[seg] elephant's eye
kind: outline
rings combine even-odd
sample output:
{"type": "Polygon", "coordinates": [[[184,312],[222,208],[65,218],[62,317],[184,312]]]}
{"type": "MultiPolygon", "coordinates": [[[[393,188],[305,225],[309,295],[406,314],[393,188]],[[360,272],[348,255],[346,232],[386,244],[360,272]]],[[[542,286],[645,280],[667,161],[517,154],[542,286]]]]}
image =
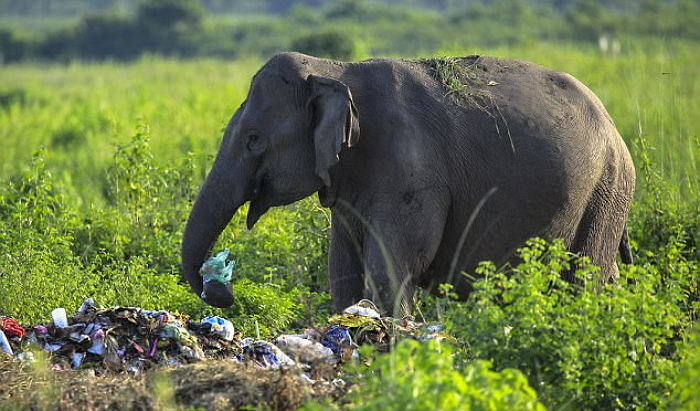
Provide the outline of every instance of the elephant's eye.
{"type": "Polygon", "coordinates": [[[266,139],[256,134],[250,134],[248,138],[247,146],[248,150],[255,154],[259,154],[263,152],[266,148],[266,139]]]}

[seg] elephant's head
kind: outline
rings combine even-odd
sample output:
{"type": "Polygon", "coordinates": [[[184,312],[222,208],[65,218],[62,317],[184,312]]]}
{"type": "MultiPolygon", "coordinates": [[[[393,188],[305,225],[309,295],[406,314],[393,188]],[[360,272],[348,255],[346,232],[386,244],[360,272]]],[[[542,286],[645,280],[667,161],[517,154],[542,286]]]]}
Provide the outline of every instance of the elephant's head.
{"type": "Polygon", "coordinates": [[[246,225],[251,228],[270,207],[288,204],[308,196],[333,183],[328,170],[339,161],[338,153],[343,145],[351,146],[357,141],[359,130],[357,114],[349,88],[339,80],[327,76],[317,75],[314,67],[322,61],[298,54],[283,54],[272,58],[254,77],[246,100],[236,111],[225,130],[221,144],[213,166],[203,185],[191,212],[184,232],[181,254],[184,274],[193,290],[212,306],[225,307],[232,305],[233,295],[229,286],[215,281],[204,283],[198,271],[215,242],[238,208],[246,202],[250,202],[246,225]]]}

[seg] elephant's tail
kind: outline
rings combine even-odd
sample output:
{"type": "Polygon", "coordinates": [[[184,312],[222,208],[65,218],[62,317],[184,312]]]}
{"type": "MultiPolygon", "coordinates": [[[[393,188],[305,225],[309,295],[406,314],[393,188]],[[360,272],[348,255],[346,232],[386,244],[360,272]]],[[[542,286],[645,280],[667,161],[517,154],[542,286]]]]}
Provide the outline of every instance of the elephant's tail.
{"type": "Polygon", "coordinates": [[[633,264],[633,258],[631,249],[629,241],[629,237],[627,227],[627,223],[625,223],[622,234],[619,246],[619,250],[622,263],[627,264],[633,264]]]}

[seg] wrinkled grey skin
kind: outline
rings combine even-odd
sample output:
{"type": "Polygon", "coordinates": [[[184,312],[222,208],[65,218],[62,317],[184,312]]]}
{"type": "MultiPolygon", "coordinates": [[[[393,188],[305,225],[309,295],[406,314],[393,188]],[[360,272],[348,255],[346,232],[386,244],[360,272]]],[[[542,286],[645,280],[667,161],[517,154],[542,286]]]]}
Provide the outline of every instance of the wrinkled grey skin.
{"type": "Polygon", "coordinates": [[[369,297],[386,313],[397,315],[410,313],[415,285],[435,291],[440,284],[452,283],[457,294],[465,298],[472,286],[463,272],[472,273],[478,262],[489,259],[498,265],[515,260],[514,253],[529,237],[562,238],[571,251],[589,256],[601,269],[601,281],[617,280],[616,252],[619,248],[624,263],[632,263],[626,232],[626,220],[635,185],[635,172],[628,150],[599,99],[572,76],[522,61],[471,56],[461,60],[462,82],[468,85],[471,97],[461,98],[443,86],[430,61],[374,60],[357,63],[341,63],[294,53],[277,54],[255,75],[247,99],[235,113],[225,131],[218,154],[189,217],[182,244],[182,265],[191,288],[213,306],[229,306],[234,299],[229,287],[213,282],[205,284],[197,272],[212,246],[240,205],[250,202],[247,224],[250,229],[270,207],[292,203],[317,192],[322,204],[332,210],[332,227],[329,265],[332,299],[337,310],[369,297]]]}

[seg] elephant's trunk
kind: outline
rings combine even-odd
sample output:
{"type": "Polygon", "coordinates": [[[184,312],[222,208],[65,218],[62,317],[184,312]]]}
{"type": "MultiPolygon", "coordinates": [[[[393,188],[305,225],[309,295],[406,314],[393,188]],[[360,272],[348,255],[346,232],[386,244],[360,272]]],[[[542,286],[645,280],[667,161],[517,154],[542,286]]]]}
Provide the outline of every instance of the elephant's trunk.
{"type": "Polygon", "coordinates": [[[181,255],[183,269],[186,279],[194,292],[210,305],[218,307],[227,307],[231,305],[234,297],[229,284],[225,284],[215,281],[204,283],[199,271],[205,259],[210,255],[211,249],[219,236],[243,201],[237,200],[243,196],[237,193],[232,196],[234,190],[226,190],[230,184],[222,184],[210,175],[205,182],[190,213],[183,236],[181,255]]]}

